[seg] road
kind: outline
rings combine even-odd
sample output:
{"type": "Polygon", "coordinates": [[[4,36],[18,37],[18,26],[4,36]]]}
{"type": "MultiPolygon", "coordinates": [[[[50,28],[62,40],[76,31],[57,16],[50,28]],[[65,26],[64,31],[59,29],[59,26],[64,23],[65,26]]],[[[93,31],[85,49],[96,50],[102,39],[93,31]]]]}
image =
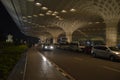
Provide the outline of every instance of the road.
{"type": "Polygon", "coordinates": [[[120,80],[120,62],[112,62],[108,60],[104,59],[97,58],[93,58],[92,56],[82,53],[70,51],[59,50],[55,50],[53,51],[39,51],[43,54],[51,61],[57,65],[62,69],[68,74],[70,75],[77,80],[90,80],[88,79],[93,80],[120,80]]]}

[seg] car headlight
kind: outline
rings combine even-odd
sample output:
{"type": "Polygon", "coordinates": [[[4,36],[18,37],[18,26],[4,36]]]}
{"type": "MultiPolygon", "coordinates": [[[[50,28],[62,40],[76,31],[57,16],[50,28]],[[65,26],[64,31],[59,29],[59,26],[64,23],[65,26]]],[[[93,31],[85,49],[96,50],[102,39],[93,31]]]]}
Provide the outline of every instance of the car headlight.
{"type": "Polygon", "coordinates": [[[120,54],[120,53],[116,52],[114,53],[116,54],[120,54]]]}
{"type": "Polygon", "coordinates": [[[112,53],[119,54],[120,54],[119,52],[114,52],[112,53]]]}
{"type": "Polygon", "coordinates": [[[52,46],[50,46],[50,49],[54,49],[54,47],[52,46]]]}
{"type": "Polygon", "coordinates": [[[45,50],[46,49],[49,47],[45,46],[45,50]]]}

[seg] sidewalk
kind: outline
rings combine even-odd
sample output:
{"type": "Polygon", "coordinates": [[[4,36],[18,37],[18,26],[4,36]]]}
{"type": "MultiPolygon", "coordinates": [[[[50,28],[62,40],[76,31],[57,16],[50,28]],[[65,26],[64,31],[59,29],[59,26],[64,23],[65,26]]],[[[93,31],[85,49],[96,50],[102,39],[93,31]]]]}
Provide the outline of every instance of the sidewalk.
{"type": "Polygon", "coordinates": [[[24,68],[25,68],[26,58],[26,53],[23,53],[23,54],[21,58],[15,66],[13,70],[11,71],[10,75],[9,75],[7,80],[23,80],[24,68]]]}
{"type": "Polygon", "coordinates": [[[56,70],[54,66],[48,61],[50,60],[48,60],[38,51],[34,48],[32,48],[28,51],[27,58],[27,62],[25,71],[24,80],[69,80],[67,78],[63,76],[60,72],[56,70]]]}

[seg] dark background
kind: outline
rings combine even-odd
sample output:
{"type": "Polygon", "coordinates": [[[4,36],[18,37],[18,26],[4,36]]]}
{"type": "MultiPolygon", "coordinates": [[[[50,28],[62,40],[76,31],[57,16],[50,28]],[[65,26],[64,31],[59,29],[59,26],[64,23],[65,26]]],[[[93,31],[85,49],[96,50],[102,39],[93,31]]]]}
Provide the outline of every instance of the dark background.
{"type": "Polygon", "coordinates": [[[14,22],[11,17],[8,13],[5,8],[2,4],[0,1],[0,32],[4,35],[11,34],[9,33],[20,36],[22,35],[20,31],[17,27],[17,26],[14,22]]]}
{"type": "Polygon", "coordinates": [[[8,34],[9,34],[13,35],[14,39],[21,40],[25,40],[30,42],[34,42],[33,43],[38,41],[38,38],[34,38],[34,37],[27,36],[22,33],[21,32],[14,21],[13,20],[5,8],[1,2],[0,3],[0,40],[6,40],[8,34]]]}

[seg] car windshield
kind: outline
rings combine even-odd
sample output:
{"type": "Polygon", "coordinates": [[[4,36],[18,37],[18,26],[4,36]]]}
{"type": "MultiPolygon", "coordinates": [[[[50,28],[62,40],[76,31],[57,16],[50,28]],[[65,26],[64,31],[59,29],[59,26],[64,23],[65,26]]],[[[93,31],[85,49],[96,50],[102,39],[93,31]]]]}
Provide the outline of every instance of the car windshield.
{"type": "Polygon", "coordinates": [[[50,46],[50,44],[43,44],[46,46],[50,46]]]}
{"type": "Polygon", "coordinates": [[[111,50],[116,51],[120,51],[120,49],[117,47],[109,47],[111,50]]]}

